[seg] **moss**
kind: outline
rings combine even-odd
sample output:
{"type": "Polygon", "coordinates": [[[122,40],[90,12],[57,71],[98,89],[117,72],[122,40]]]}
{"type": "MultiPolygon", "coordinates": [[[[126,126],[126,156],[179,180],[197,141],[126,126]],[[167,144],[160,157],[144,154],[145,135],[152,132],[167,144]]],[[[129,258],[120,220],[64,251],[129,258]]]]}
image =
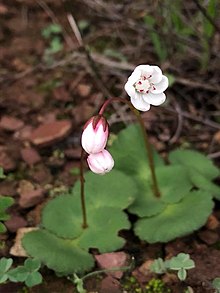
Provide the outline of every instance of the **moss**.
{"type": "Polygon", "coordinates": [[[151,279],[145,287],[145,291],[143,292],[150,293],[169,293],[172,291],[168,288],[167,288],[163,281],[159,279],[151,279]]]}

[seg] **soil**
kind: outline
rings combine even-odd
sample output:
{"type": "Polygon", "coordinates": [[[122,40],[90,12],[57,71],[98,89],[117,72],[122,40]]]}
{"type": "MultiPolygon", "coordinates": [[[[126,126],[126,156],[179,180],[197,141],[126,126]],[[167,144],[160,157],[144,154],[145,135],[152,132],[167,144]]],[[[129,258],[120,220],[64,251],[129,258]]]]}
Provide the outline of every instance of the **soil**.
{"type": "MultiPolygon", "coordinates": [[[[1,244],[0,255],[10,257],[9,251],[12,246],[18,229],[24,227],[33,227],[39,225],[41,209],[51,196],[58,194],[74,184],[78,177],[70,171],[75,167],[80,167],[80,137],[83,125],[99,108],[107,96],[125,96],[123,86],[135,63],[157,64],[158,60],[148,39],[145,40],[145,31],[140,21],[145,1],[137,1],[137,5],[132,5],[131,1],[123,0],[121,4],[116,1],[107,1],[103,6],[97,1],[57,1],[2,0],[0,4],[0,164],[4,169],[8,179],[0,181],[0,194],[13,197],[16,203],[8,210],[11,218],[6,224],[8,231],[0,236],[1,244]],[[42,31],[52,23],[59,24],[64,29],[59,36],[63,49],[47,58],[47,51],[50,46],[50,41],[42,36],[42,31]],[[86,20],[85,27],[82,31],[84,47],[79,44],[76,35],[69,25],[67,17],[67,12],[72,12],[78,24],[86,20]],[[108,46],[114,52],[118,50],[119,57],[106,54],[108,46]],[[84,49],[88,46],[92,53],[89,57],[84,49]],[[127,56],[125,61],[121,56],[127,56]]],[[[194,48],[180,57],[174,52],[169,60],[161,64],[163,69],[177,76],[176,82],[167,92],[169,100],[165,107],[155,107],[142,115],[152,143],[163,157],[172,149],[184,144],[201,151],[215,160],[216,165],[220,166],[219,146],[220,142],[220,116],[218,72],[217,45],[220,35],[216,33],[213,43],[209,68],[205,70],[200,69],[194,48]]],[[[88,292],[142,292],[135,289],[142,288],[153,278],[160,278],[173,293],[184,292],[189,285],[197,293],[214,292],[211,283],[213,279],[220,276],[220,216],[219,203],[216,207],[208,222],[203,228],[189,236],[164,244],[150,245],[142,242],[133,235],[131,231],[121,231],[127,242],[122,250],[129,256],[135,256],[136,268],[119,279],[102,274],[88,279],[85,283],[88,292]],[[174,275],[157,276],[145,272],[143,267],[146,262],[159,256],[170,258],[180,252],[189,253],[196,264],[195,269],[190,270],[186,281],[181,283],[174,275]],[[135,277],[135,284],[129,281],[131,277],[135,277]],[[128,282],[131,289],[124,289],[128,282]]],[[[44,283],[28,290],[23,284],[8,283],[0,286],[0,292],[48,292],[52,293],[69,292],[76,292],[72,283],[64,278],[59,278],[52,272],[43,267],[42,271],[44,283]]],[[[111,110],[109,120],[112,131],[116,132],[134,119],[124,106],[119,106],[111,110]]],[[[19,264],[23,259],[14,257],[15,263],[19,264]]],[[[152,2],[148,8],[155,12],[152,2]]]]}

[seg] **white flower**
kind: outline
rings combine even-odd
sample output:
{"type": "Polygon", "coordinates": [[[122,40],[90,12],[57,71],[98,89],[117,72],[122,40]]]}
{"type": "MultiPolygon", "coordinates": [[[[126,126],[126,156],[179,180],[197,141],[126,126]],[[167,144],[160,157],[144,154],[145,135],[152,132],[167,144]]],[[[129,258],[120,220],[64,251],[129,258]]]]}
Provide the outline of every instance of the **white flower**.
{"type": "Polygon", "coordinates": [[[111,155],[108,151],[104,149],[98,153],[88,155],[87,162],[91,171],[97,174],[103,175],[111,171],[114,165],[114,161],[111,155]]]}
{"type": "Polygon", "coordinates": [[[127,83],[125,85],[125,89],[131,99],[131,102],[135,108],[141,111],[147,111],[150,109],[150,105],[158,106],[164,102],[166,98],[165,94],[163,92],[167,89],[168,85],[168,78],[162,74],[161,70],[158,66],[144,65],[138,65],[128,79],[127,83]]]}
{"type": "Polygon", "coordinates": [[[105,118],[98,115],[97,116],[93,116],[86,124],[84,128],[81,139],[81,143],[83,148],[87,153],[92,154],[98,153],[104,149],[106,145],[109,133],[108,126],[107,122],[105,118]]]}

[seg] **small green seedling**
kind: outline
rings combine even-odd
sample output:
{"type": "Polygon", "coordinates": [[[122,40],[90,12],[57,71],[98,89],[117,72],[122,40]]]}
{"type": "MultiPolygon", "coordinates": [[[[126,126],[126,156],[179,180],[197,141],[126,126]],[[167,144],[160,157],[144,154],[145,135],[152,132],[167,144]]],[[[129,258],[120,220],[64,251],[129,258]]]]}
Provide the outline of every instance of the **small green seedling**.
{"type": "Polygon", "coordinates": [[[184,281],[186,279],[187,275],[187,270],[191,269],[195,267],[195,264],[193,260],[191,259],[190,258],[189,254],[181,253],[180,252],[177,256],[173,257],[169,260],[164,261],[160,258],[154,261],[150,268],[152,272],[159,274],[163,274],[171,270],[177,271],[177,275],[180,281],[184,281]]]}
{"type": "Polygon", "coordinates": [[[220,293],[220,278],[216,278],[212,281],[212,285],[215,290],[216,290],[215,293],[220,293]]]}
{"type": "Polygon", "coordinates": [[[166,273],[167,269],[165,265],[165,263],[162,258],[159,258],[155,260],[151,266],[151,270],[156,273],[158,274],[162,274],[166,273]]]}
{"type": "Polygon", "coordinates": [[[8,277],[10,281],[15,282],[24,282],[26,286],[31,287],[32,287],[41,283],[42,283],[42,275],[37,271],[40,269],[41,265],[39,261],[35,259],[31,259],[29,258],[27,259],[26,259],[23,266],[18,266],[17,268],[13,269],[8,272],[8,277]]]}
{"type": "Polygon", "coordinates": [[[44,54],[44,58],[46,62],[50,64],[51,63],[53,62],[53,55],[59,52],[63,49],[63,46],[61,36],[62,32],[62,28],[60,25],[56,24],[51,24],[42,30],[42,36],[43,36],[45,40],[49,41],[49,45],[47,49],[45,50],[44,54]]]}
{"type": "MultiPolygon", "coordinates": [[[[6,212],[6,211],[14,202],[13,198],[6,196],[8,197],[2,196],[0,194],[0,233],[4,233],[6,230],[5,225],[1,222],[4,221],[5,221],[9,219],[9,215],[6,212]]],[[[7,177],[4,174],[3,170],[4,169],[0,167],[0,179],[4,179],[7,177]]]]}
{"type": "Polygon", "coordinates": [[[5,179],[6,177],[4,174],[3,168],[1,166],[0,169],[0,179],[5,179]]]}
{"type": "Polygon", "coordinates": [[[134,267],[134,258],[132,258],[129,266],[119,267],[112,267],[114,268],[100,270],[89,273],[80,278],[77,274],[74,273],[72,276],[67,277],[76,287],[78,293],[84,293],[88,292],[84,289],[84,280],[92,276],[98,275],[100,274],[112,272],[119,271],[131,271],[134,267]]]}
{"type": "Polygon", "coordinates": [[[187,270],[191,269],[195,267],[195,264],[193,260],[191,259],[189,254],[181,253],[180,252],[177,256],[172,258],[168,261],[166,263],[167,268],[171,270],[175,270],[178,271],[177,274],[178,278],[182,281],[183,281],[186,279],[187,275],[187,270]]]}
{"type": "Polygon", "coordinates": [[[13,260],[10,258],[8,258],[8,259],[4,257],[0,259],[0,284],[5,282],[8,278],[8,277],[7,273],[11,266],[12,266],[13,260]]]}
{"type": "Polygon", "coordinates": [[[13,269],[11,269],[12,263],[13,265],[13,261],[10,257],[9,259],[5,258],[1,258],[0,261],[0,284],[7,282],[5,281],[18,282],[24,282],[26,286],[31,287],[32,287],[41,283],[42,283],[42,275],[37,271],[40,269],[41,265],[39,261],[35,259],[29,259],[31,258],[26,259],[23,266],[19,266],[13,269]]]}

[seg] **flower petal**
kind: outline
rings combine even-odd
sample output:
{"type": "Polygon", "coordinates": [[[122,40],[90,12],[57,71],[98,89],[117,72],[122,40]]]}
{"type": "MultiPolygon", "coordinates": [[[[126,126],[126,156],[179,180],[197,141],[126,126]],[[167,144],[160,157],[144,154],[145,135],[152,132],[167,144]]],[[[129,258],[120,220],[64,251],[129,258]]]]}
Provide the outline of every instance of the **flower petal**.
{"type": "Polygon", "coordinates": [[[138,94],[137,93],[138,97],[139,98],[131,98],[131,102],[133,106],[137,109],[141,111],[148,111],[150,108],[150,104],[144,101],[142,96],[144,95],[138,94]]]}
{"type": "Polygon", "coordinates": [[[159,83],[155,84],[154,85],[154,90],[153,87],[150,91],[154,94],[158,94],[163,92],[167,89],[168,85],[168,78],[166,76],[162,75],[162,79],[159,83]]]}
{"type": "Polygon", "coordinates": [[[125,85],[124,88],[127,93],[131,98],[135,98],[136,91],[133,85],[129,80],[125,85]]]}
{"type": "Polygon", "coordinates": [[[164,93],[155,94],[151,93],[150,93],[143,95],[143,98],[146,104],[147,103],[152,104],[152,105],[157,106],[161,105],[166,99],[166,97],[164,93]]]}
{"type": "Polygon", "coordinates": [[[159,83],[162,79],[162,73],[161,69],[157,66],[151,66],[153,70],[152,75],[149,80],[153,83],[155,84],[159,83]]]}
{"type": "Polygon", "coordinates": [[[140,65],[136,67],[135,70],[137,70],[141,71],[141,75],[148,75],[148,76],[152,74],[153,72],[153,67],[149,65],[140,65]]]}
{"type": "Polygon", "coordinates": [[[140,79],[141,75],[141,71],[140,69],[136,67],[135,69],[129,77],[128,80],[128,82],[132,84],[133,85],[140,79]]]}

